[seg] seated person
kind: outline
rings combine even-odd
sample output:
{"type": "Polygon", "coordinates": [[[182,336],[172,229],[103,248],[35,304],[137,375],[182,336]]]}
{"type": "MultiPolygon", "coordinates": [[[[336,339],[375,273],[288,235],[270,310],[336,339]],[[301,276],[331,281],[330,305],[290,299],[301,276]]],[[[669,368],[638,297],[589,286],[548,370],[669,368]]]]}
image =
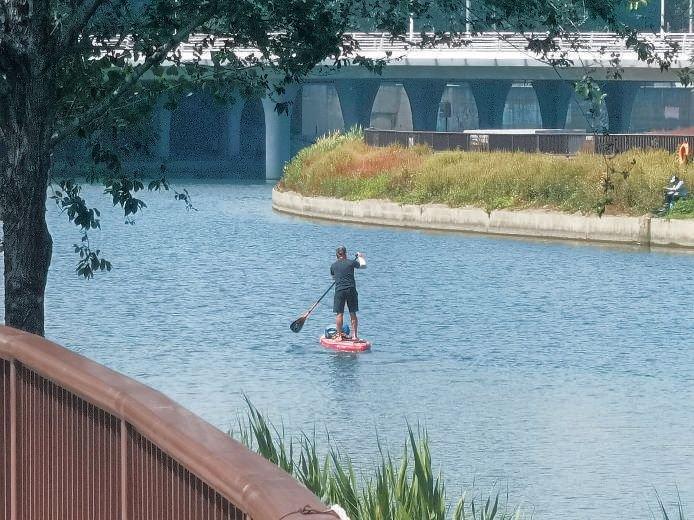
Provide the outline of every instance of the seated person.
{"type": "Polygon", "coordinates": [[[667,208],[671,209],[674,205],[675,200],[677,199],[686,197],[688,193],[683,180],[679,179],[679,176],[673,175],[668,186],[665,187],[665,204],[667,208]]]}

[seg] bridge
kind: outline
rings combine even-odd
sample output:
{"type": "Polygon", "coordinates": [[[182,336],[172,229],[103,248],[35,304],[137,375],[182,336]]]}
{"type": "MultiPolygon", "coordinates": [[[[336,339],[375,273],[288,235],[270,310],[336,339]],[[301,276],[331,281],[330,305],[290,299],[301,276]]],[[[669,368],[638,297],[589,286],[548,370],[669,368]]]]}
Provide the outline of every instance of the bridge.
{"type": "MultiPolygon", "coordinates": [[[[581,33],[556,42],[559,48],[545,59],[530,51],[525,36],[509,33],[489,33],[462,36],[456,44],[431,48],[422,45],[421,35],[411,33],[403,40],[393,40],[389,34],[353,33],[352,37],[359,43],[359,54],[368,58],[389,60],[380,76],[358,66],[344,67],[327,73],[319,66],[302,85],[290,87],[281,99],[246,100],[229,107],[224,114],[216,114],[213,128],[207,128],[196,149],[215,148],[211,155],[227,165],[244,164],[249,155],[264,156],[264,176],[268,180],[279,179],[284,164],[292,155],[292,124],[306,126],[306,116],[316,131],[358,126],[372,127],[375,102],[380,89],[395,86],[401,89],[402,106],[409,105],[408,130],[431,131],[440,126],[442,102],[445,90],[453,85],[466,88],[470,98],[468,128],[502,129],[512,87],[521,85],[532,91],[540,118],[538,126],[545,128],[565,128],[570,105],[580,103],[575,96],[572,82],[591,70],[606,94],[604,119],[609,133],[624,133],[630,130],[632,109],[638,95],[659,88],[675,88],[677,69],[687,66],[694,53],[694,33],[639,34],[658,53],[672,53],[674,58],[671,70],[661,71],[657,63],[644,62],[613,33],[581,33]],[[274,109],[275,101],[294,101],[288,114],[278,114],[274,109]],[[568,66],[552,67],[547,59],[565,59],[568,66]],[[332,107],[319,110],[318,105],[326,105],[326,96],[333,98],[332,107]],[[249,139],[257,145],[250,152],[243,139],[249,139]],[[618,70],[621,80],[612,79],[618,70]]],[[[189,116],[176,123],[176,115],[161,108],[156,117],[158,158],[169,161],[182,157],[171,135],[187,132],[180,124],[193,124],[189,116]]],[[[691,119],[691,100],[680,100],[678,105],[666,105],[664,118],[691,119]]],[[[200,54],[196,47],[204,36],[194,36],[179,48],[183,61],[194,61],[200,54]]],[[[213,65],[213,55],[224,47],[226,41],[219,39],[199,57],[201,65],[213,65]]],[[[241,48],[234,51],[242,58],[258,50],[241,48]]],[[[456,103],[446,102],[446,110],[456,112],[456,103]]]]}

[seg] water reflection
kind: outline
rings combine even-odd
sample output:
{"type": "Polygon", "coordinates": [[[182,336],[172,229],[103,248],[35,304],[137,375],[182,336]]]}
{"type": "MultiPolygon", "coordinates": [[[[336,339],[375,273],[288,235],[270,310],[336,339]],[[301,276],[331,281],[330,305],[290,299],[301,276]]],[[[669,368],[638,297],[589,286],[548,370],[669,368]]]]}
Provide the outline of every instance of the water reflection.
{"type": "Polygon", "coordinates": [[[356,354],[336,352],[328,354],[330,359],[329,368],[331,387],[334,391],[334,399],[349,398],[352,393],[359,390],[360,380],[358,376],[359,356],[368,356],[369,353],[356,354]]]}

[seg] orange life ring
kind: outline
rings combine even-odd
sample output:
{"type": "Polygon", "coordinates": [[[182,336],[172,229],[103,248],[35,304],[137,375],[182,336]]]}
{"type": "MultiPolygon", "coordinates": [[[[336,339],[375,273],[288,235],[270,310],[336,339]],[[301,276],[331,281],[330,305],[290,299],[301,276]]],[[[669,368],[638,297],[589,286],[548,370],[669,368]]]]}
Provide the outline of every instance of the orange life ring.
{"type": "Polygon", "coordinates": [[[687,142],[683,142],[680,146],[678,150],[678,156],[680,164],[685,164],[688,162],[689,156],[689,143],[687,142]]]}

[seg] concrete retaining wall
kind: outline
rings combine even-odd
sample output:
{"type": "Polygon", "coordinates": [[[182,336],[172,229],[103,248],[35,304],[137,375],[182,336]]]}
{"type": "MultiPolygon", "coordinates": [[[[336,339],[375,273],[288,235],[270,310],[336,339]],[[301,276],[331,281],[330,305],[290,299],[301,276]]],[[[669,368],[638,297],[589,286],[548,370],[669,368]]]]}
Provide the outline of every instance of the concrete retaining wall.
{"type": "Polygon", "coordinates": [[[490,215],[484,210],[472,207],[454,208],[438,204],[416,205],[405,205],[382,200],[349,201],[323,197],[305,197],[294,192],[282,192],[274,189],[272,195],[273,208],[278,211],[301,216],[357,223],[441,230],[449,230],[518,236],[626,243],[635,244],[694,248],[694,220],[666,220],[645,216],[641,217],[607,216],[602,217],[537,210],[510,211],[506,210],[492,211],[490,215]]]}

